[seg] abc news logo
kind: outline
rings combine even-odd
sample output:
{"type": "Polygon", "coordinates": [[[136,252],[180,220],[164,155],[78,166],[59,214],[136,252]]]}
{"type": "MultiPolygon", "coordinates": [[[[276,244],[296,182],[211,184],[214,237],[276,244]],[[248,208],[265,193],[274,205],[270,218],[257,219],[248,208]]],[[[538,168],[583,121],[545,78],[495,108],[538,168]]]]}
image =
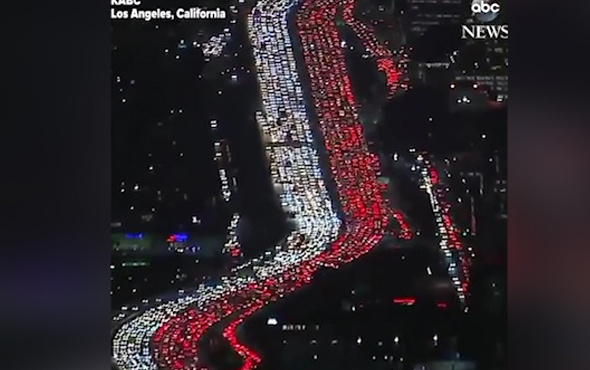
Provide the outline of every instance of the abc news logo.
{"type": "MultiPolygon", "coordinates": [[[[508,25],[491,25],[478,24],[474,25],[462,25],[462,39],[508,39],[508,25]]],[[[471,4],[471,11],[475,17],[476,20],[482,23],[488,23],[494,21],[498,16],[501,9],[500,4],[496,3],[490,3],[485,0],[474,0],[471,4]]]]}
{"type": "Polygon", "coordinates": [[[497,3],[493,3],[491,4],[486,2],[480,1],[482,2],[473,2],[471,6],[471,12],[477,15],[478,14],[484,14],[491,13],[496,14],[500,12],[500,5],[497,3]]]}

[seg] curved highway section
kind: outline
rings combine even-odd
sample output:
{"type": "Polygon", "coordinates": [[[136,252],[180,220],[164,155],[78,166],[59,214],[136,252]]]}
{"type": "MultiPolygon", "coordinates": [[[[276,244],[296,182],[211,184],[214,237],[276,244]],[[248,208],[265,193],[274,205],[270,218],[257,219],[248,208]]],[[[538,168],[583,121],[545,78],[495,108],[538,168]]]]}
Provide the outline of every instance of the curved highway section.
{"type": "Polygon", "coordinates": [[[311,281],[313,273],[323,266],[337,268],[370,251],[382,239],[390,212],[381,193],[382,189],[377,180],[379,167],[378,158],[369,152],[358,115],[335,23],[338,2],[331,0],[305,0],[296,16],[296,24],[302,44],[305,63],[309,74],[312,102],[318,117],[317,125],[328,154],[330,171],[336,186],[336,193],[344,215],[342,228],[325,184],[297,70],[287,23],[288,14],[297,4],[295,0],[261,0],[249,16],[249,31],[256,63],[263,105],[263,110],[256,115],[264,138],[272,179],[284,210],[291,215],[296,226],[283,243],[263,255],[237,267],[215,287],[199,286],[194,293],[146,310],[120,326],[113,337],[113,361],[122,370],[164,369],[207,369],[206,357],[200,348],[203,335],[215,325],[221,325],[224,336],[243,359],[242,370],[254,369],[261,360],[260,356],[239,341],[235,334],[235,328],[252,313],[311,281]]]}

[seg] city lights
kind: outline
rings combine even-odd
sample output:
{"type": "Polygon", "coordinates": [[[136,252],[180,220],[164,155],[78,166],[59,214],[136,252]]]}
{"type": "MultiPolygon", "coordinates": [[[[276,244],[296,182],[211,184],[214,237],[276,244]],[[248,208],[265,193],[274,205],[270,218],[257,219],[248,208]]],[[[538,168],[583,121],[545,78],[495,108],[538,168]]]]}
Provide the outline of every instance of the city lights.
{"type": "Polygon", "coordinates": [[[111,278],[111,366],[119,370],[187,370],[284,368],[282,350],[316,367],[341,361],[345,368],[427,368],[420,357],[455,356],[464,343],[464,337],[448,327],[498,305],[502,286],[497,276],[484,276],[488,261],[503,263],[494,250],[499,238],[495,236],[497,200],[508,187],[501,174],[501,154],[498,106],[489,86],[494,81],[471,76],[474,70],[489,72],[494,45],[483,44],[473,59],[465,46],[453,45],[454,52],[427,44],[443,37],[430,26],[459,21],[458,0],[432,6],[429,1],[411,0],[404,13],[395,2],[379,4],[354,0],[237,0],[224,5],[229,18],[216,21],[143,23],[137,27],[114,27],[113,70],[111,75],[114,124],[113,197],[111,278]],[[152,34],[139,42],[132,39],[147,29],[152,34]]]}

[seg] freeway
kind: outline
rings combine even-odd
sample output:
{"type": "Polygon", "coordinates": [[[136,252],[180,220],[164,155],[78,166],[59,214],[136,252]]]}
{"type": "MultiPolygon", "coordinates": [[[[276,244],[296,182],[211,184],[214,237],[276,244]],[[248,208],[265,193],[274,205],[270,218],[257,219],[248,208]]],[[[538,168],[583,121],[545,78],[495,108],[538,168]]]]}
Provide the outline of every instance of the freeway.
{"type": "Polygon", "coordinates": [[[448,272],[451,277],[458,296],[462,304],[468,309],[465,305],[466,299],[469,292],[470,282],[470,272],[472,262],[459,237],[458,232],[458,228],[455,226],[450,213],[451,206],[447,198],[447,187],[445,183],[445,176],[441,176],[435,165],[427,155],[423,154],[418,156],[417,161],[422,177],[422,188],[426,191],[429,196],[433,213],[434,214],[440,236],[439,247],[448,268],[448,272]]]}
{"type": "MultiPolygon", "coordinates": [[[[241,370],[253,369],[262,361],[258,354],[239,341],[235,332],[237,327],[254,312],[311,282],[314,273],[323,267],[338,268],[371,251],[382,240],[390,215],[396,219],[405,238],[410,238],[409,228],[400,213],[391,210],[382,194],[384,187],[378,182],[379,160],[367,147],[346,67],[335,20],[339,2],[332,0],[307,0],[300,4],[294,0],[260,0],[250,14],[248,24],[262,99],[263,108],[256,116],[262,131],[272,179],[284,210],[291,214],[297,227],[273,251],[236,267],[214,287],[200,285],[195,292],[147,309],[124,322],[115,333],[113,340],[113,360],[120,370],[167,369],[205,369],[209,367],[201,340],[212,329],[221,328],[222,334],[242,360],[241,370]],[[295,27],[301,40],[304,63],[310,78],[311,101],[306,103],[295,59],[288,22],[291,11],[295,11],[295,27]],[[309,118],[308,105],[313,106],[317,119],[317,128],[327,152],[328,168],[321,167],[313,128],[309,118]],[[327,172],[335,183],[335,192],[331,195],[326,185],[327,172]],[[336,198],[343,215],[338,217],[332,198],[336,198]]],[[[387,75],[390,88],[396,88],[398,75],[393,69],[393,61],[385,62],[381,57],[379,65],[387,75]]]]}

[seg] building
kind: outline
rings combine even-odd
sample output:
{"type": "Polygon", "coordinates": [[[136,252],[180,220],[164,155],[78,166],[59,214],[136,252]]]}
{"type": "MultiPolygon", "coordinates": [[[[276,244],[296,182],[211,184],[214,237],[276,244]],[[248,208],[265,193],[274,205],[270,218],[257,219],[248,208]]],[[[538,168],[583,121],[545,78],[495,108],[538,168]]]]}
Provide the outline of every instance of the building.
{"type": "Polygon", "coordinates": [[[212,258],[221,255],[224,240],[223,237],[212,235],[212,236],[182,233],[167,234],[149,233],[121,233],[115,232],[111,234],[111,243],[112,251],[117,254],[163,255],[176,254],[184,254],[193,255],[205,258],[212,258]]]}
{"type": "Polygon", "coordinates": [[[405,10],[402,11],[406,31],[406,42],[411,45],[423,35],[430,28],[434,26],[449,25],[460,25],[464,8],[462,0],[407,0],[405,10]]]}
{"type": "MultiPolygon", "coordinates": [[[[459,50],[454,51],[450,57],[452,64],[454,78],[452,82],[456,92],[451,100],[451,104],[454,109],[470,108],[477,107],[481,96],[485,97],[482,105],[486,107],[493,107],[500,106],[506,103],[508,99],[508,40],[499,38],[487,38],[483,39],[465,39],[464,46],[459,50]],[[466,101],[464,96],[473,102],[466,101]]],[[[505,24],[507,17],[506,7],[502,6],[498,17],[488,21],[476,18],[469,9],[465,21],[466,25],[482,24],[487,25],[500,25],[505,24]]]]}
{"type": "Polygon", "coordinates": [[[454,81],[451,82],[456,87],[455,91],[459,94],[463,91],[475,92],[477,94],[485,96],[487,100],[501,104],[505,104],[508,99],[508,49],[507,40],[501,40],[470,40],[463,51],[459,52],[452,58],[458,61],[453,64],[454,74],[454,81]]]}
{"type": "Polygon", "coordinates": [[[447,86],[453,79],[453,71],[451,68],[451,62],[447,60],[442,61],[420,62],[415,63],[412,69],[412,74],[415,81],[418,80],[424,85],[437,86],[447,86]]]}
{"type": "Polygon", "coordinates": [[[220,190],[219,196],[223,202],[228,203],[234,198],[237,191],[237,184],[235,174],[235,170],[232,165],[232,161],[231,152],[227,141],[221,138],[219,134],[217,120],[213,119],[210,122],[212,132],[214,139],[214,160],[217,166],[219,172],[220,190]]]}

